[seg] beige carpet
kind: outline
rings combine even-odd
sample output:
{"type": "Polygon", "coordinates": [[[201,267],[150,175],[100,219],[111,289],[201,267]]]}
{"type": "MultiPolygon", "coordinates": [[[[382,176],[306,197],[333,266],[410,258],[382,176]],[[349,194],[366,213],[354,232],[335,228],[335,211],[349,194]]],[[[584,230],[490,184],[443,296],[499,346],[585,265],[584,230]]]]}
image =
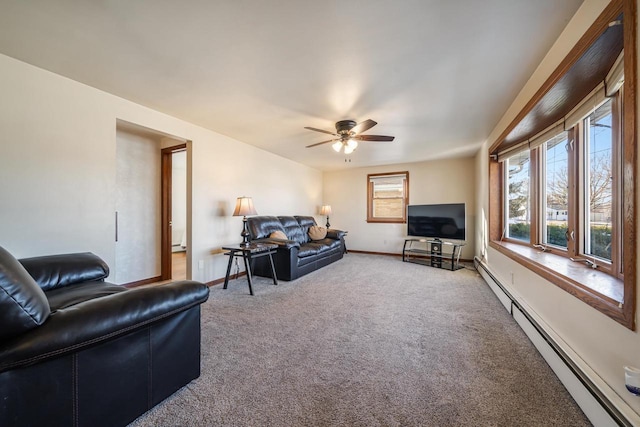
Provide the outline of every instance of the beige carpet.
{"type": "Polygon", "coordinates": [[[135,421],[133,426],[584,426],[590,424],[556,377],[478,274],[470,268],[454,272],[401,262],[397,257],[347,254],[344,259],[295,281],[274,286],[269,279],[258,278],[254,285],[255,297],[249,296],[245,277],[230,282],[229,289],[212,288],[210,300],[202,307],[202,376],[135,421]]]}

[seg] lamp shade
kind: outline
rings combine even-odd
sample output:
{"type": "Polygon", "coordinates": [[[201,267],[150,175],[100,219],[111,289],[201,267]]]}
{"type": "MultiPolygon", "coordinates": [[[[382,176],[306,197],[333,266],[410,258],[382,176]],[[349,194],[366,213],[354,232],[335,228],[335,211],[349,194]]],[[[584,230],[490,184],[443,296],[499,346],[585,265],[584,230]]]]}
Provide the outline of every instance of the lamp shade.
{"type": "Polygon", "coordinates": [[[321,207],[320,214],[321,215],[329,215],[332,213],[330,205],[324,205],[321,207]]]}
{"type": "Polygon", "coordinates": [[[246,197],[238,197],[233,215],[233,216],[237,216],[258,215],[254,207],[251,197],[246,197]]]}

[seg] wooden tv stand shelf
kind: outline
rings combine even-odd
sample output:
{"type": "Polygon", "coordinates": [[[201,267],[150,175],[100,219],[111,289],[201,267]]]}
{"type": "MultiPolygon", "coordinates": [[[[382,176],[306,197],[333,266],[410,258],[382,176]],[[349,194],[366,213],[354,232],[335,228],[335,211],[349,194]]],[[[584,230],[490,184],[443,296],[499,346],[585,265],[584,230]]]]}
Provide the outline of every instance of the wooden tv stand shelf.
{"type": "Polygon", "coordinates": [[[410,262],[440,268],[445,268],[454,271],[463,268],[459,263],[461,249],[466,243],[456,243],[448,242],[437,239],[405,239],[402,256],[403,262],[410,262]]]}

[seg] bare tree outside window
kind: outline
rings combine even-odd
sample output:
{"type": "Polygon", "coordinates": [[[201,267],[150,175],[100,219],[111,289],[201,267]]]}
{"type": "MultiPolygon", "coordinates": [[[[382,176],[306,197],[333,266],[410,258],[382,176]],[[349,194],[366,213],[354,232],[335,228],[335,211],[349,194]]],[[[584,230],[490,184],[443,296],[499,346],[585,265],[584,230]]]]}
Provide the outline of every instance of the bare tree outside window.
{"type": "Polygon", "coordinates": [[[508,168],[508,187],[509,191],[507,199],[507,212],[508,216],[507,221],[506,237],[526,241],[530,240],[529,181],[530,155],[529,151],[523,151],[511,157],[507,160],[508,168]]]}
{"type": "Polygon", "coordinates": [[[569,158],[567,148],[568,139],[567,132],[565,131],[547,141],[544,146],[545,172],[546,170],[545,183],[545,187],[546,203],[545,207],[543,243],[566,249],[568,245],[567,233],[568,229],[569,192],[568,179],[568,168],[569,158]]]}
{"type": "Polygon", "coordinates": [[[586,228],[584,246],[584,253],[607,260],[611,260],[613,221],[612,201],[613,181],[612,171],[613,167],[613,145],[611,99],[609,99],[584,120],[586,144],[585,169],[588,173],[586,184],[588,185],[588,198],[586,206],[589,212],[586,219],[586,228]]]}

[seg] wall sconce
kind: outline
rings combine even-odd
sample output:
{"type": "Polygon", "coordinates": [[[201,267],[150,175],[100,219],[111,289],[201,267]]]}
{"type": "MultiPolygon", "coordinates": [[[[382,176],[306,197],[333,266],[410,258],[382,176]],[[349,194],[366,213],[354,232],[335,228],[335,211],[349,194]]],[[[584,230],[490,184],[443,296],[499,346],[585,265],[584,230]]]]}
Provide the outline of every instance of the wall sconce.
{"type": "Polygon", "coordinates": [[[322,215],[326,215],[327,218],[326,227],[328,229],[330,228],[329,217],[329,216],[332,212],[331,207],[330,205],[324,205],[321,207],[320,214],[322,215]]]}
{"type": "Polygon", "coordinates": [[[247,215],[258,215],[254,207],[251,197],[244,197],[238,197],[233,215],[234,216],[243,216],[243,230],[241,234],[243,240],[240,246],[249,246],[249,233],[247,225],[247,215]]]}

